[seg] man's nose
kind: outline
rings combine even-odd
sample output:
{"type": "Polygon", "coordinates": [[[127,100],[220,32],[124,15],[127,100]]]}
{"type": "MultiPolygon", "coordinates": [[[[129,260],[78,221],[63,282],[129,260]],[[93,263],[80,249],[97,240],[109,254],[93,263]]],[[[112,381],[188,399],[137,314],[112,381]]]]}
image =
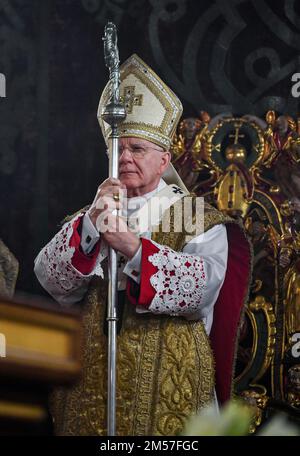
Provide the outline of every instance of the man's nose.
{"type": "Polygon", "coordinates": [[[132,161],[132,156],[130,150],[128,148],[124,147],[119,153],[119,162],[125,162],[132,161]]]}

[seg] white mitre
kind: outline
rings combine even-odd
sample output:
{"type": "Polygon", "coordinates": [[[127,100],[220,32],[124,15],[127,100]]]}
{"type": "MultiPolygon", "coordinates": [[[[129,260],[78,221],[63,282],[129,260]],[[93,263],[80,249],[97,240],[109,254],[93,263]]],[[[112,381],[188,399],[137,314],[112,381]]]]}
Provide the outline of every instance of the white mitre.
{"type": "MultiPolygon", "coordinates": [[[[182,105],[179,99],[174,93],[158,76],[146,63],[135,54],[132,54],[120,67],[120,95],[121,101],[125,104],[126,114],[126,118],[119,126],[119,137],[135,137],[145,139],[154,143],[160,146],[165,150],[169,150],[179,121],[183,110],[182,105]]],[[[108,103],[111,97],[110,82],[105,87],[101,96],[97,115],[105,142],[108,146],[108,140],[111,134],[111,127],[103,120],[101,115],[105,107],[108,103]]],[[[171,163],[164,174],[163,178],[167,184],[176,184],[187,192],[186,187],[171,163]]]]}

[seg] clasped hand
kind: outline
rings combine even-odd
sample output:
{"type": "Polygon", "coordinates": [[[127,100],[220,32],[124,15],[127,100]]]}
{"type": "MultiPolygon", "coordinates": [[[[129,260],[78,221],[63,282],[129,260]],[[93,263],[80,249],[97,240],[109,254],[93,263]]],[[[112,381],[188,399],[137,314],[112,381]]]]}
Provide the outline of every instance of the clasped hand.
{"type": "Polygon", "coordinates": [[[89,215],[93,224],[110,247],[120,252],[129,259],[133,257],[139,248],[141,243],[139,237],[129,229],[123,218],[118,215],[118,211],[122,209],[122,196],[126,190],[126,186],[122,184],[119,179],[112,178],[108,178],[99,186],[94,200],[89,210],[89,215]],[[114,195],[119,194],[119,201],[114,201],[114,195]]]}

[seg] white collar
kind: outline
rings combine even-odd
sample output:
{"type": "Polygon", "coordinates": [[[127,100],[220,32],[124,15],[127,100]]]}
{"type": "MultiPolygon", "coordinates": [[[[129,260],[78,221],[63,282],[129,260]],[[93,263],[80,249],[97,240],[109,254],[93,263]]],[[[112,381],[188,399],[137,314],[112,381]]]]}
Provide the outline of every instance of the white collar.
{"type": "Polygon", "coordinates": [[[134,197],[128,198],[128,208],[123,208],[122,213],[123,216],[129,216],[138,209],[142,207],[150,198],[167,186],[163,179],[160,179],[158,186],[152,191],[147,193],[146,194],[134,197]]]}

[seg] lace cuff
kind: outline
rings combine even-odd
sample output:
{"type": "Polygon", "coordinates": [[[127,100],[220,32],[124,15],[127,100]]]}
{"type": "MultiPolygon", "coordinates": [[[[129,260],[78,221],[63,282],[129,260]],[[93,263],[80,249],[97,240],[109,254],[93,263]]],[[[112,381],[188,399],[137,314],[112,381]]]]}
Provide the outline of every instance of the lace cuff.
{"type": "Polygon", "coordinates": [[[153,254],[148,257],[148,261],[159,270],[151,276],[150,281],[156,293],[148,309],[153,313],[158,314],[167,314],[172,316],[189,315],[196,313],[203,299],[204,293],[206,286],[206,277],[203,260],[201,257],[180,252],[178,253],[165,246],[161,246],[151,241],[159,248],[159,252],[153,254]]]}
{"type": "Polygon", "coordinates": [[[44,248],[37,257],[35,269],[36,274],[39,280],[49,293],[54,296],[67,294],[79,288],[86,286],[94,275],[99,276],[103,278],[103,269],[98,261],[93,269],[88,275],[84,275],[75,268],[72,264],[72,258],[75,251],[75,247],[70,245],[73,234],[74,227],[78,225],[78,219],[84,214],[79,214],[64,226],[44,248]]]}

